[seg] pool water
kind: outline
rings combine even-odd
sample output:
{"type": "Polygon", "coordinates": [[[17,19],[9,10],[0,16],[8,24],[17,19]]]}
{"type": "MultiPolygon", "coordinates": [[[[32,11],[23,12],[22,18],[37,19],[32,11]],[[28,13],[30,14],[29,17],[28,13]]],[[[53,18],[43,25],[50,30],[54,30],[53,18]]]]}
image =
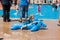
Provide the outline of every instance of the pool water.
{"type": "MultiPolygon", "coordinates": [[[[37,12],[37,4],[30,4],[31,8],[28,9],[28,17],[30,14],[34,15],[35,18],[46,19],[58,19],[59,17],[59,11],[60,7],[57,8],[57,11],[56,8],[53,12],[52,7],[52,5],[42,4],[41,6],[40,13],[37,12]],[[42,15],[40,15],[41,12],[42,15]],[[37,15],[37,13],[38,13],[38,14],[37,15]]],[[[15,15],[16,11],[17,10],[11,9],[10,12],[10,18],[20,18],[20,10],[17,15],[15,15]]],[[[0,12],[0,18],[3,14],[3,11],[1,9],[0,12]]]]}

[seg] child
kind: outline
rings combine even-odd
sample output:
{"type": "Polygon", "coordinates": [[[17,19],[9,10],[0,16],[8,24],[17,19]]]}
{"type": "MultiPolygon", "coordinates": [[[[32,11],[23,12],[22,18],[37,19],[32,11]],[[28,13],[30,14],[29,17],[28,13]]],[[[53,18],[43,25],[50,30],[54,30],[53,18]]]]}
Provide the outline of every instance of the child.
{"type": "Polygon", "coordinates": [[[27,19],[31,22],[27,24],[23,24],[25,25],[20,28],[23,29],[27,29],[25,28],[30,29],[36,26],[37,29],[41,28],[39,27],[46,28],[46,26],[42,21],[37,19],[39,21],[34,21],[34,16],[32,14],[29,19],[27,19]],[[32,21],[30,21],[30,20],[31,20],[32,21]]]}
{"type": "Polygon", "coordinates": [[[33,15],[29,15],[31,16],[22,23],[26,22],[25,23],[27,24],[24,24],[25,25],[21,27],[21,29],[26,28],[31,28],[35,25],[33,24],[37,24],[37,22],[33,22],[34,20],[34,16],[33,15]],[[27,22],[28,22],[29,23],[27,23],[27,22]]]}
{"type": "Polygon", "coordinates": [[[19,3],[20,15],[21,16],[20,21],[24,20],[21,18],[28,18],[28,11],[29,1],[31,0],[20,0],[19,3]]]}
{"type": "Polygon", "coordinates": [[[40,7],[41,7],[38,3],[38,13],[40,13],[40,7]]]}
{"type": "Polygon", "coordinates": [[[22,23],[22,24],[14,24],[14,25],[12,25],[11,30],[17,30],[17,29],[28,29],[32,31],[34,30],[35,31],[41,28],[41,27],[44,27],[45,29],[46,25],[41,20],[36,19],[39,21],[34,21],[33,19],[34,19],[34,16],[33,15],[30,15],[29,19],[26,19],[29,20],[28,22],[30,21],[30,23],[27,24],[24,24],[22,23]],[[31,20],[31,21],[30,20],[31,20]]]}
{"type": "Polygon", "coordinates": [[[34,18],[33,14],[32,16],[31,14],[30,17],[26,19],[25,19],[23,23],[28,24],[33,22],[34,18]]]}
{"type": "Polygon", "coordinates": [[[53,2],[55,3],[52,4],[53,8],[53,12],[55,8],[57,11],[58,5],[58,1],[57,0],[53,2]]]}
{"type": "Polygon", "coordinates": [[[34,20],[34,16],[32,15],[30,15],[30,17],[24,20],[22,20],[22,21],[25,26],[22,26],[21,29],[26,28],[27,23],[28,24],[32,24],[33,20],[34,20]]]}
{"type": "Polygon", "coordinates": [[[36,15],[44,16],[40,13],[41,5],[38,4],[38,8],[37,6],[38,11],[37,9],[38,13],[36,15]]]}
{"type": "MultiPolygon", "coordinates": [[[[19,4],[18,2],[19,6],[20,12],[20,22],[22,22],[22,18],[28,18],[28,5],[29,7],[30,0],[19,0],[19,4]]],[[[16,5],[17,1],[17,0],[15,2],[16,5]]]]}
{"type": "Polygon", "coordinates": [[[29,23],[33,22],[34,16],[32,15],[30,15],[29,19],[29,23]]]}

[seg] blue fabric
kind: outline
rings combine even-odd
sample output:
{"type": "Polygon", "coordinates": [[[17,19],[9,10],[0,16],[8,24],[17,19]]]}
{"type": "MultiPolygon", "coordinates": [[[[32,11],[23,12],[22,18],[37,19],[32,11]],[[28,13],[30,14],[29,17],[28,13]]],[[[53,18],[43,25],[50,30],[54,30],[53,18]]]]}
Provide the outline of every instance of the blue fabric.
{"type": "Polygon", "coordinates": [[[10,29],[12,30],[16,30],[20,29],[23,25],[24,24],[13,24],[10,29]]]}
{"type": "Polygon", "coordinates": [[[33,24],[27,24],[27,27],[25,28],[30,29],[34,26],[36,25],[33,24]]]}
{"type": "Polygon", "coordinates": [[[28,1],[26,0],[20,0],[19,5],[22,6],[27,6],[28,5],[28,1]]]}
{"type": "Polygon", "coordinates": [[[43,23],[42,24],[41,26],[45,28],[47,25],[43,23]]]}
{"type": "Polygon", "coordinates": [[[31,28],[31,32],[34,32],[38,30],[39,29],[38,26],[34,25],[36,26],[34,26],[31,28]]]}
{"type": "Polygon", "coordinates": [[[35,25],[38,27],[41,27],[42,21],[33,21],[38,23],[35,25]]]}

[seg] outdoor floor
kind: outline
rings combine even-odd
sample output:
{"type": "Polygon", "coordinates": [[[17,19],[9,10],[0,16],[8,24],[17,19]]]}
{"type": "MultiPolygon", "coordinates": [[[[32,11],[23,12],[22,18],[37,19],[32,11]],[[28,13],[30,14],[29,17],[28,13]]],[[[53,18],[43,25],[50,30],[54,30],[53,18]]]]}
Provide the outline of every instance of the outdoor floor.
{"type": "Polygon", "coordinates": [[[20,30],[22,29],[16,30],[14,31],[10,30],[11,25],[16,23],[20,23],[17,21],[7,22],[3,22],[1,18],[0,21],[0,38],[3,38],[5,40],[60,40],[60,26],[56,25],[58,24],[58,21],[56,20],[44,20],[44,24],[45,22],[47,26],[45,30],[39,30],[35,32],[31,32],[30,30],[20,30]]]}

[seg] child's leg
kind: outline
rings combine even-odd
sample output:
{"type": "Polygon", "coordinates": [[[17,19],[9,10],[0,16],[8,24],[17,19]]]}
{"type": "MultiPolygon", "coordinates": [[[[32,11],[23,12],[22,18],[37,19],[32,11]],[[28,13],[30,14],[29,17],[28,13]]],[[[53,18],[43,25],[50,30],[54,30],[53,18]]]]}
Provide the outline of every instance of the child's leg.
{"type": "Polygon", "coordinates": [[[54,7],[52,7],[52,10],[54,10],[54,7]]]}
{"type": "Polygon", "coordinates": [[[55,8],[57,11],[57,4],[55,8]]]}
{"type": "Polygon", "coordinates": [[[41,16],[43,16],[41,12],[40,11],[39,9],[38,12],[40,15],[41,16]]]}
{"type": "Polygon", "coordinates": [[[52,11],[54,11],[56,6],[54,3],[52,6],[52,11]]]}
{"type": "Polygon", "coordinates": [[[19,7],[20,17],[20,22],[22,22],[22,18],[23,8],[22,6],[19,7]]]}
{"type": "Polygon", "coordinates": [[[28,18],[28,6],[25,6],[25,18],[28,18]]]}

